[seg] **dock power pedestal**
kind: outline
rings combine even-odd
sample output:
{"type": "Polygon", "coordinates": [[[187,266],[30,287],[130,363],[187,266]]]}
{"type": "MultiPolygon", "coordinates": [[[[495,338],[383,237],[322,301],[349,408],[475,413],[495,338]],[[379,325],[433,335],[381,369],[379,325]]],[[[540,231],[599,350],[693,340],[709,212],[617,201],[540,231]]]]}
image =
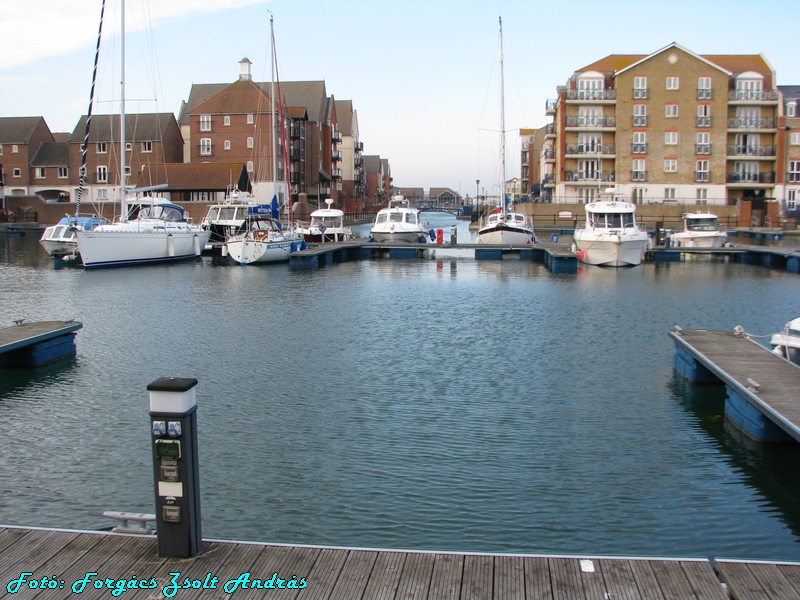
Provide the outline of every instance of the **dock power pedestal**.
{"type": "Polygon", "coordinates": [[[161,557],[193,557],[201,551],[201,521],[195,387],[198,379],[165,377],[152,382],[146,387],[149,392],[152,447],[158,551],[161,557]]]}

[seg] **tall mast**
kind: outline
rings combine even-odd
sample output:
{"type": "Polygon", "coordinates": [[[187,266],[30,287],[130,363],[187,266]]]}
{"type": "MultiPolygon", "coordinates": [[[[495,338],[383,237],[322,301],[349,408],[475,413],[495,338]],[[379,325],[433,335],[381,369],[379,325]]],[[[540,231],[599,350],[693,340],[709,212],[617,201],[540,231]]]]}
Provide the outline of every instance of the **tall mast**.
{"type": "Polygon", "coordinates": [[[506,211],[506,199],[505,186],[506,182],[505,161],[505,130],[504,107],[504,85],[503,60],[502,17],[499,18],[500,38],[499,67],[500,78],[499,76],[500,88],[500,130],[501,142],[500,146],[501,160],[501,200],[502,213],[505,217],[506,211]]]}
{"type": "Polygon", "coordinates": [[[275,57],[274,34],[273,16],[270,14],[270,33],[271,77],[270,94],[272,105],[272,112],[271,116],[272,122],[272,178],[274,195],[277,196],[277,140],[276,127],[280,124],[276,122],[276,116],[278,113],[275,102],[275,57]]]}
{"type": "Polygon", "coordinates": [[[120,138],[121,158],[120,162],[121,168],[120,178],[121,184],[121,211],[120,220],[124,222],[128,220],[126,198],[126,179],[125,175],[126,167],[126,157],[125,106],[125,0],[121,1],[121,98],[120,121],[120,138]]]}

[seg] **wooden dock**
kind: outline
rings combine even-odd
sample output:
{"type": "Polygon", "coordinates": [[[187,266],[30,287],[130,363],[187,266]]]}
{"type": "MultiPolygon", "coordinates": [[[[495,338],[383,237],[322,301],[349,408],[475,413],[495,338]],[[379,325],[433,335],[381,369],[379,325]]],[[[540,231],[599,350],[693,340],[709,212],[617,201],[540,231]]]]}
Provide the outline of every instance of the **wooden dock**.
{"type": "Polygon", "coordinates": [[[706,600],[800,598],[800,564],[682,559],[439,553],[281,545],[205,540],[200,554],[188,560],[158,557],[156,536],[0,526],[0,592],[21,600],[74,598],[80,588],[85,598],[110,598],[114,587],[123,579],[127,589],[116,597],[145,600],[173,597],[177,600],[216,598],[260,599],[266,597],[358,600],[363,599],[489,599],[512,600],[539,599],[701,599],[706,600]],[[283,580],[284,589],[278,589],[279,580],[283,580]],[[299,589],[289,589],[289,581],[299,589]]]}
{"type": "Polygon", "coordinates": [[[42,365],[75,354],[75,332],[83,327],[82,323],[74,321],[50,321],[26,323],[21,319],[12,326],[0,329],[0,367],[30,367],[42,365]]]}
{"type": "MultiPolygon", "coordinates": [[[[800,369],[744,335],[733,331],[687,330],[677,328],[668,334],[685,355],[676,350],[676,361],[695,360],[712,376],[731,388],[771,421],[795,440],[800,441],[800,405],[797,401],[800,388],[800,369]]],[[[705,382],[712,380],[703,376],[704,371],[695,374],[690,367],[675,365],[689,380],[705,382]]]]}

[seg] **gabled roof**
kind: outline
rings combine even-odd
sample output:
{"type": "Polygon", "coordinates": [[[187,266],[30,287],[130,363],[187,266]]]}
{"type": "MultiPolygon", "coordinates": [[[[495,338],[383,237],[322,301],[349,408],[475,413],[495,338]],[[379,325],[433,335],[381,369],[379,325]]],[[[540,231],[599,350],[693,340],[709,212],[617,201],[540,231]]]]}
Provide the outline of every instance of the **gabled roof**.
{"type": "Polygon", "coordinates": [[[0,144],[27,144],[38,126],[44,121],[43,117],[40,116],[36,117],[4,117],[0,118],[0,144]]]}
{"type": "Polygon", "coordinates": [[[46,142],[41,144],[36,152],[30,161],[30,166],[34,167],[61,166],[69,166],[69,143],[65,142],[46,142]]]}
{"type": "Polygon", "coordinates": [[[669,50],[677,49],[688,54],[712,67],[722,71],[729,75],[733,73],[720,65],[690,51],[674,42],[661,49],[639,60],[632,63],[616,72],[615,76],[635,67],[641,63],[669,50]]]}
{"type": "Polygon", "coordinates": [[[168,163],[153,166],[139,173],[136,181],[132,182],[135,187],[145,187],[167,183],[169,190],[201,191],[206,190],[226,190],[237,185],[245,168],[245,164],[239,163],[168,163]]]}
{"type": "MultiPolygon", "coordinates": [[[[175,117],[173,113],[126,114],[126,142],[163,140],[171,124],[175,122],[175,117]]],[[[120,140],[120,114],[101,114],[92,116],[89,139],[90,143],[102,141],[120,140]]],[[[84,138],[87,116],[83,115],[70,136],[69,143],[82,143],[84,138]]]]}
{"type": "Polygon", "coordinates": [[[443,194],[448,193],[455,197],[459,197],[458,193],[449,188],[430,188],[429,194],[430,198],[437,198],[443,194]]]}
{"type": "Polygon", "coordinates": [[[777,86],[782,95],[783,95],[784,101],[796,100],[800,99],[800,85],[787,85],[783,86],[777,86]]]}
{"type": "Polygon", "coordinates": [[[354,114],[352,100],[340,100],[335,101],[337,118],[337,126],[338,130],[346,135],[350,135],[352,131],[354,114]]]}
{"type": "Polygon", "coordinates": [[[203,102],[195,106],[191,111],[187,111],[188,115],[205,113],[210,114],[241,114],[270,112],[272,108],[271,96],[251,80],[240,79],[221,90],[203,102]]]}

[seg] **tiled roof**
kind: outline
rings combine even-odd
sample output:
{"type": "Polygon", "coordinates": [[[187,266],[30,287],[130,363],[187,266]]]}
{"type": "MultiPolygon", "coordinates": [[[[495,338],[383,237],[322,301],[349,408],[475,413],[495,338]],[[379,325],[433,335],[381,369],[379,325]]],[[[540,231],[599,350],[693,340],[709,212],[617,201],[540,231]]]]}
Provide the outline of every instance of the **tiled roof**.
{"type": "Polygon", "coordinates": [[[153,166],[139,173],[138,178],[132,183],[137,187],[146,187],[167,183],[169,190],[175,191],[208,190],[225,190],[236,185],[245,166],[241,163],[168,163],[153,166]]]}
{"type": "Polygon", "coordinates": [[[0,118],[0,144],[26,144],[37,127],[44,119],[40,116],[38,117],[4,117],[0,118]]]}
{"type": "MultiPolygon", "coordinates": [[[[131,142],[137,141],[160,140],[164,138],[170,124],[175,118],[173,113],[126,114],[126,141],[131,142]]],[[[90,143],[99,141],[120,140],[120,122],[119,114],[101,114],[92,116],[89,139],[90,143]]],[[[87,116],[82,115],[69,140],[72,143],[82,143],[84,138],[87,116]]]]}
{"type": "Polygon", "coordinates": [[[338,130],[344,134],[349,135],[352,133],[353,123],[353,118],[354,114],[352,100],[341,100],[339,101],[335,101],[337,117],[338,130]]]}
{"type": "Polygon", "coordinates": [[[271,100],[269,94],[251,80],[240,79],[226,87],[192,109],[186,114],[218,114],[222,113],[231,114],[240,114],[269,112],[271,108],[271,100]]]}
{"type": "Polygon", "coordinates": [[[69,166],[69,143],[64,142],[60,143],[45,142],[40,145],[30,162],[30,166],[36,167],[59,166],[69,166]]]}

